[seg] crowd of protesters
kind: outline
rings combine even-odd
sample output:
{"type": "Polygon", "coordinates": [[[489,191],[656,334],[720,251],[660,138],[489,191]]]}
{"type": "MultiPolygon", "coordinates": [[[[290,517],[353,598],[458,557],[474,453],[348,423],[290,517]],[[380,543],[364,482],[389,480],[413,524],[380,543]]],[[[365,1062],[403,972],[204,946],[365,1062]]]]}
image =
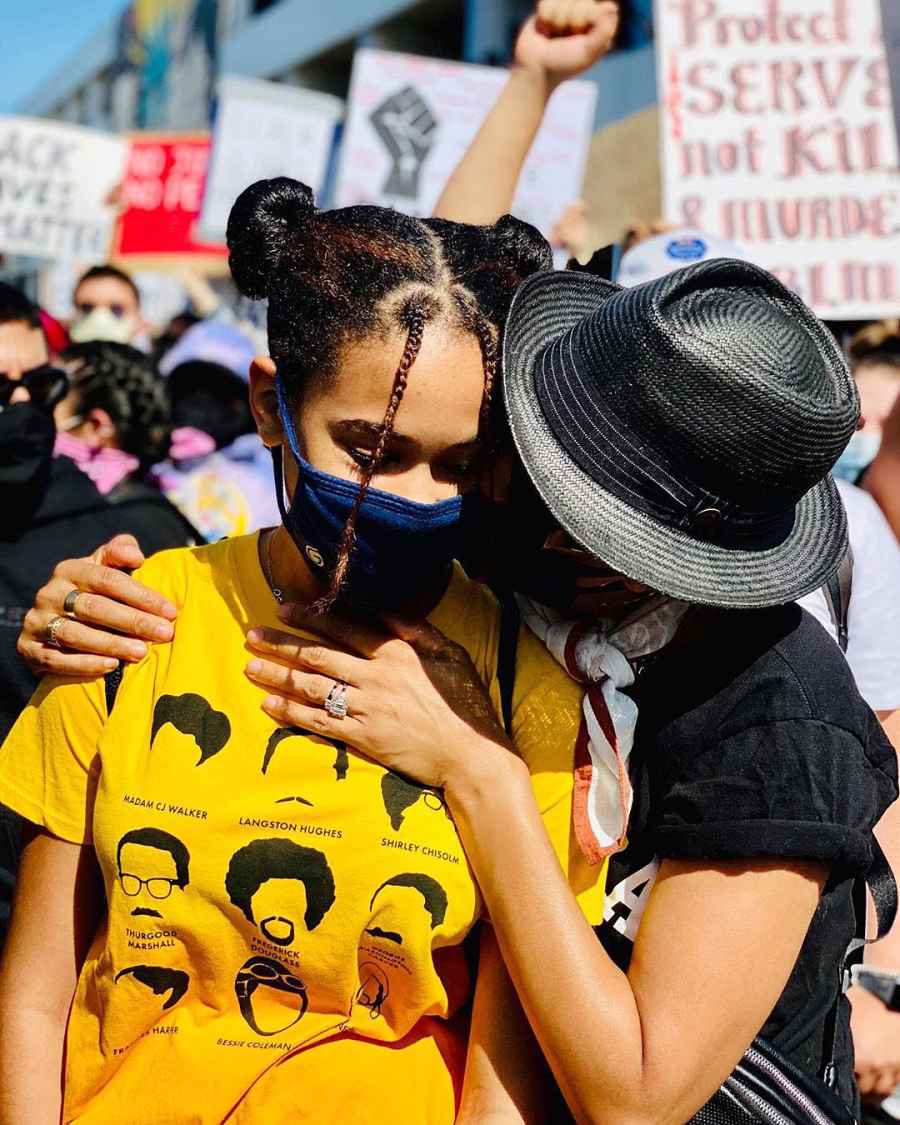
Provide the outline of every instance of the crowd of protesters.
{"type": "MultiPolygon", "coordinates": [[[[523,166],[556,86],[599,62],[617,34],[617,3],[545,0],[520,33],[508,82],[428,219],[370,206],[321,211],[302,183],[261,180],[235,201],[227,229],[232,277],[243,297],[268,301],[268,355],[226,308],[188,309],[154,337],[133,279],[106,263],[79,279],[65,326],[12,287],[0,285],[0,795],[0,1125],[90,1122],[592,1123],[634,1125],[887,1121],[900,1074],[900,1021],[859,972],[900,973],[900,926],[862,953],[868,885],[882,930],[895,894],[887,865],[900,866],[900,319],[862,326],[846,344],[738,245],[658,221],[557,271],[543,236],[508,214],[523,166]]],[[[567,214],[562,238],[583,244],[581,205],[567,214]]]]}

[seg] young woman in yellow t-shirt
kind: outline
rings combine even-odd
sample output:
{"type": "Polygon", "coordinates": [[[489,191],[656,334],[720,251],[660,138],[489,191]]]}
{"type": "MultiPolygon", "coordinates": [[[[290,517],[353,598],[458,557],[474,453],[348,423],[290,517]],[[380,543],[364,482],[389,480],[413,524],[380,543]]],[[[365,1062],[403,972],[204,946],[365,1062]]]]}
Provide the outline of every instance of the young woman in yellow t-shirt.
{"type": "MultiPolygon", "coordinates": [[[[274,454],[284,523],[270,532],[154,557],[139,576],[180,608],[175,640],[127,669],[112,706],[102,683],[45,681],[0,752],[0,799],[30,822],[0,988],[0,1122],[151,1122],[378,1121],[448,1125],[455,1118],[465,1047],[462,1009],[472,990],[462,944],[480,915],[479,895],[441,794],[385,770],[333,740],[280,724],[260,709],[261,691],[245,676],[247,631],[279,625],[278,603],[288,598],[326,610],[336,599],[356,609],[424,614],[461,644],[497,703],[498,612],[493,598],[452,563],[477,509],[473,491],[489,451],[489,420],[502,319],[519,281],[549,263],[549,250],[536,231],[509,217],[493,227],[463,227],[366,206],[318,213],[308,189],[291,180],[255,184],[235,203],[228,229],[232,272],[245,295],[268,299],[270,357],[253,364],[249,396],[259,432],[274,454]]],[[[536,792],[562,864],[596,922],[601,868],[586,869],[568,843],[579,690],[536,641],[523,635],[512,724],[523,754],[534,765],[536,792]]],[[[513,998],[503,1036],[475,1048],[499,1070],[512,1066],[524,1106],[535,1096],[541,1070],[517,1043],[513,998]]],[[[321,681],[322,701],[337,715],[345,702],[341,687],[321,681]]]]}

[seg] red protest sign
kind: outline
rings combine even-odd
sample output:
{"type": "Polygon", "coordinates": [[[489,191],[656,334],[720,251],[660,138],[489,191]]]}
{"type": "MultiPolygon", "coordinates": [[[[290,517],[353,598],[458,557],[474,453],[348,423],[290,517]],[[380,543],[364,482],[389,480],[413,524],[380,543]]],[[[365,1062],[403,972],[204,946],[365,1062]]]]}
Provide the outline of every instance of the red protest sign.
{"type": "Polygon", "coordinates": [[[210,149],[209,134],[142,134],[131,137],[129,157],[122,187],[122,209],[113,248],[113,257],[223,256],[228,252],[223,245],[195,240],[194,233],[202,204],[210,149]]]}

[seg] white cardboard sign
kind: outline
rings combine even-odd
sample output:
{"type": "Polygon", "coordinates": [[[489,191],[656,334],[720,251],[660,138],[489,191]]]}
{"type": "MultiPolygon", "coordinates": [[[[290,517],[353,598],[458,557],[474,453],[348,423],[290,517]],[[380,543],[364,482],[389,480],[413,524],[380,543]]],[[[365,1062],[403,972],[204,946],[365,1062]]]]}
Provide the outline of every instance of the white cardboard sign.
{"type": "MultiPolygon", "coordinates": [[[[413,215],[430,215],[443,188],[505,84],[507,70],[427,58],[366,48],[356,51],[336,194],[336,206],[364,203],[386,204],[413,215]]],[[[565,208],[581,195],[583,174],[595,117],[596,87],[591,81],[566,82],[553,96],[542,127],[523,171],[513,211],[548,235],[565,208]]]]}
{"type": "Polygon", "coordinates": [[[755,261],[797,291],[825,319],[862,319],[896,314],[900,303],[900,183],[897,176],[897,146],[878,0],[657,0],[656,28],[662,127],[662,159],[665,217],[680,225],[699,228],[741,243],[755,261]]]}
{"type": "Polygon", "coordinates": [[[116,215],[115,206],[110,204],[123,176],[127,145],[122,139],[93,130],[56,122],[12,116],[0,116],[0,253],[19,254],[41,258],[102,260],[107,256],[116,215]]]}
{"type": "Polygon", "coordinates": [[[279,84],[227,76],[218,84],[218,102],[209,169],[200,222],[200,237],[210,241],[224,241],[228,215],[237,196],[250,184],[260,179],[288,176],[307,184],[319,195],[324,184],[337,122],[343,117],[343,104],[339,99],[279,84]]]}

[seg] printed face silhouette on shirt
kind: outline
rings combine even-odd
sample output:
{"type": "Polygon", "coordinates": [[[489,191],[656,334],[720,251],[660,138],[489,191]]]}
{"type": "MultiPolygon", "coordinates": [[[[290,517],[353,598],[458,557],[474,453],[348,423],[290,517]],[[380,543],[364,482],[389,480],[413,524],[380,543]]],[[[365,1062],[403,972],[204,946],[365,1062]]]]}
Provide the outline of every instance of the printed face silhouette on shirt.
{"type": "MultiPolygon", "coordinates": [[[[318,745],[334,748],[335,754],[333,765],[335,781],[342,781],[346,779],[349,766],[349,757],[345,744],[305,730],[297,727],[281,727],[274,730],[267,743],[262,762],[261,773],[267,775],[279,748],[286,740],[297,738],[307,739],[318,745]]],[[[275,803],[287,803],[294,802],[313,807],[313,802],[305,796],[292,794],[278,799],[275,803]]],[[[308,768],[309,753],[304,762],[304,768],[308,768]]],[[[286,753],[279,757],[287,757],[286,753]]],[[[301,753],[303,748],[299,747],[301,753]]]]}
{"type": "Polygon", "coordinates": [[[365,933],[370,937],[401,947],[411,939],[418,940],[441,924],[446,916],[448,901],[446,891],[434,878],[422,873],[402,873],[388,880],[377,889],[370,902],[371,919],[365,933]]]}
{"type": "Polygon", "coordinates": [[[121,970],[114,978],[117,985],[121,979],[130,976],[157,995],[170,994],[162,1006],[163,1011],[175,1006],[185,994],[189,986],[189,976],[186,972],[161,966],[143,965],[133,965],[121,970]]]}
{"type": "Polygon", "coordinates": [[[271,838],[252,841],[232,855],[225,881],[225,887],[231,901],[269,942],[284,947],[293,945],[302,926],[309,932],[317,927],[335,901],[335,888],[333,876],[324,853],[283,838],[271,838]]]}
{"type": "Polygon", "coordinates": [[[408,810],[418,802],[422,800],[428,808],[436,812],[442,811],[448,816],[446,806],[440,793],[432,788],[416,784],[396,773],[389,771],[383,775],[381,782],[382,799],[392,827],[395,832],[399,832],[403,824],[408,810]]]}
{"type": "Polygon", "coordinates": [[[230,722],[225,714],[216,710],[201,696],[191,693],[177,696],[163,695],[157,700],[154,710],[151,737],[151,750],[160,731],[169,724],[182,734],[191,737],[200,751],[199,760],[194,764],[201,766],[221,751],[227,743],[231,734],[230,722]]]}
{"type": "Polygon", "coordinates": [[[242,1018],[258,1035],[268,1037],[283,1033],[300,1021],[308,1008],[308,998],[304,983],[292,971],[273,958],[256,956],[247,960],[238,972],[235,982],[235,992],[242,1018]]]}
{"type": "Polygon", "coordinates": [[[390,993],[390,984],[385,968],[371,961],[362,961],[359,966],[360,986],[356,996],[356,1003],[369,1010],[370,1018],[375,1019],[379,1017],[390,993]]]}
{"type": "Polygon", "coordinates": [[[175,889],[183,890],[189,883],[190,854],[184,844],[171,834],[152,826],[130,831],[120,838],[117,848],[117,878],[123,893],[135,903],[130,913],[134,917],[150,917],[162,919],[166,903],[175,889]]]}

